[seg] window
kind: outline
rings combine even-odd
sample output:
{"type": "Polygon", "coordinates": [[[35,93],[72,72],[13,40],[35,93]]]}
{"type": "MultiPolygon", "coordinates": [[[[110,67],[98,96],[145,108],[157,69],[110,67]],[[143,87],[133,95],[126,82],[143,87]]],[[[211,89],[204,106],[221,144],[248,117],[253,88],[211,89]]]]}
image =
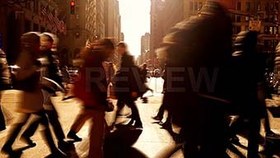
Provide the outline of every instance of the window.
{"type": "Polygon", "coordinates": [[[250,11],[251,7],[250,9],[251,5],[250,7],[251,3],[250,2],[246,2],[246,11],[250,11]]]}
{"type": "Polygon", "coordinates": [[[241,22],[241,16],[237,15],[236,18],[236,22],[241,22]]]}
{"type": "Polygon", "coordinates": [[[237,4],[237,8],[235,9],[240,10],[241,10],[241,2],[238,2],[237,4]]]}

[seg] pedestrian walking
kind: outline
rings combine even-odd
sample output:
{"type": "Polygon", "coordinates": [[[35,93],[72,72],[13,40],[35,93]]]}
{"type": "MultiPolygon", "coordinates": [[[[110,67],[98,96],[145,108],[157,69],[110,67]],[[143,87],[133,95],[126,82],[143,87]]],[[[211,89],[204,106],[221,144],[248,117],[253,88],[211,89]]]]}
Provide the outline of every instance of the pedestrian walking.
{"type": "MultiPolygon", "coordinates": [[[[147,91],[151,91],[153,94],[153,90],[150,88],[149,88],[147,84],[148,72],[147,64],[145,62],[140,68],[140,74],[141,80],[143,80],[147,88],[147,91]]],[[[143,95],[139,98],[141,98],[143,103],[148,103],[148,99],[145,95],[144,97],[144,92],[143,95]]]]}
{"type": "Polygon", "coordinates": [[[265,101],[266,96],[265,91],[265,59],[260,52],[258,52],[257,46],[258,36],[258,32],[254,31],[241,31],[237,36],[234,42],[234,48],[235,50],[232,56],[233,69],[233,73],[235,74],[234,78],[232,99],[234,104],[237,108],[238,114],[240,116],[240,120],[246,119],[247,124],[248,136],[248,147],[247,158],[259,158],[258,152],[260,139],[260,127],[261,119],[265,117],[266,121],[264,125],[266,132],[267,136],[271,136],[274,134],[270,130],[266,108],[265,101]]]}
{"type": "Polygon", "coordinates": [[[131,126],[137,128],[142,128],[142,122],[140,118],[139,112],[135,103],[135,101],[139,96],[143,96],[140,93],[139,88],[137,83],[138,81],[143,82],[138,68],[135,64],[134,61],[133,56],[129,55],[127,47],[127,44],[123,42],[119,42],[117,45],[117,52],[121,57],[121,62],[120,67],[115,76],[115,92],[117,96],[118,101],[117,102],[117,115],[126,104],[130,109],[131,107],[131,120],[125,125],[131,126]],[[138,79],[137,76],[137,72],[138,74],[138,79]]]}
{"type": "Polygon", "coordinates": [[[181,127],[180,134],[183,138],[183,152],[185,157],[192,158],[202,158],[209,157],[222,158],[226,157],[226,138],[225,111],[230,103],[227,98],[228,91],[227,64],[230,58],[232,47],[232,26],[230,17],[228,16],[225,4],[221,1],[215,0],[206,1],[199,14],[189,19],[184,20],[175,25],[163,39],[162,47],[158,51],[158,57],[164,61],[166,65],[166,90],[165,95],[171,99],[170,104],[170,108],[172,116],[172,123],[181,127]]]}
{"type": "Polygon", "coordinates": [[[107,92],[107,88],[108,84],[106,80],[106,76],[105,71],[103,66],[103,62],[107,60],[114,52],[114,44],[111,39],[107,39],[103,39],[95,41],[91,47],[86,47],[81,52],[81,59],[83,60],[83,64],[81,65],[79,79],[75,82],[74,91],[76,97],[82,101],[82,108],[71,127],[69,133],[68,131],[67,137],[76,141],[80,141],[83,139],[79,137],[78,138],[77,134],[87,120],[91,121],[89,136],[90,136],[88,158],[103,158],[103,143],[104,139],[106,122],[104,117],[105,115],[105,111],[109,111],[113,109],[108,109],[107,92]]]}
{"type": "MultiPolygon", "coordinates": [[[[49,126],[48,121],[43,108],[43,100],[44,100],[40,85],[40,75],[41,77],[40,68],[41,63],[37,60],[39,57],[40,53],[39,49],[40,45],[40,37],[37,33],[29,32],[21,36],[21,51],[17,60],[16,63],[19,67],[19,68],[15,74],[15,77],[19,86],[22,91],[20,98],[20,104],[17,110],[20,114],[17,121],[13,126],[9,132],[6,140],[2,148],[2,152],[9,154],[12,157],[14,153],[12,146],[20,132],[22,128],[27,122],[31,116],[35,116],[33,121],[38,122],[44,127],[42,132],[45,143],[47,144],[51,152],[49,156],[58,157],[67,157],[64,153],[57,149],[52,137],[49,126]]],[[[21,140],[30,146],[35,146],[36,144],[30,139],[25,137],[21,137],[21,140]]]]}
{"type": "Polygon", "coordinates": [[[2,90],[5,90],[9,85],[10,87],[10,72],[8,68],[8,63],[7,61],[5,52],[1,49],[0,50],[0,131],[4,130],[6,129],[6,125],[5,120],[4,113],[2,109],[3,107],[1,105],[1,96],[2,90]]]}
{"type": "MultiPolygon", "coordinates": [[[[59,116],[57,111],[53,103],[52,102],[51,97],[55,96],[58,89],[56,85],[52,83],[49,83],[48,80],[44,80],[44,83],[42,87],[42,91],[44,99],[43,106],[46,113],[48,117],[50,125],[51,125],[57,140],[58,140],[58,145],[59,149],[64,150],[68,149],[70,145],[70,144],[63,139],[65,139],[65,135],[61,125],[59,121],[59,116]]],[[[62,87],[62,80],[60,75],[59,74],[58,62],[53,51],[51,50],[53,45],[54,39],[53,35],[49,33],[42,33],[40,36],[40,49],[41,51],[40,56],[42,73],[42,77],[45,77],[52,80],[57,83],[58,86],[62,87]]],[[[23,137],[27,139],[30,139],[34,134],[39,125],[40,122],[33,121],[30,125],[29,125],[23,133],[22,136],[23,137]]]]}

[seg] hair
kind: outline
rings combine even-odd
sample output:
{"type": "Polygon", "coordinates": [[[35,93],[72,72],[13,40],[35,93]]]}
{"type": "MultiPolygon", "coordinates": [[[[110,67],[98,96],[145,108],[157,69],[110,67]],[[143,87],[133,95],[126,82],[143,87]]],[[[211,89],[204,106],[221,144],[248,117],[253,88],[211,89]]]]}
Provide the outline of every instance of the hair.
{"type": "Polygon", "coordinates": [[[113,39],[108,38],[104,38],[99,41],[100,45],[101,45],[107,48],[114,49],[115,49],[115,45],[113,39]]]}
{"type": "Polygon", "coordinates": [[[33,48],[38,44],[40,44],[40,37],[38,33],[34,32],[29,32],[22,34],[21,39],[21,45],[22,49],[28,48],[26,49],[33,48]]]}
{"type": "Polygon", "coordinates": [[[52,42],[54,42],[54,36],[53,38],[52,34],[46,32],[44,33],[43,33],[39,36],[44,37],[45,37],[47,41],[52,42]]]}
{"type": "Polygon", "coordinates": [[[86,48],[84,48],[80,51],[80,55],[82,58],[86,58],[90,53],[91,52],[93,51],[91,50],[95,50],[97,52],[104,49],[104,48],[109,49],[115,49],[115,45],[113,39],[108,38],[104,38],[102,39],[96,40],[92,43],[90,48],[84,47],[86,48]]]}
{"type": "Polygon", "coordinates": [[[117,45],[118,47],[122,47],[127,48],[127,44],[123,41],[119,42],[117,45]]]}

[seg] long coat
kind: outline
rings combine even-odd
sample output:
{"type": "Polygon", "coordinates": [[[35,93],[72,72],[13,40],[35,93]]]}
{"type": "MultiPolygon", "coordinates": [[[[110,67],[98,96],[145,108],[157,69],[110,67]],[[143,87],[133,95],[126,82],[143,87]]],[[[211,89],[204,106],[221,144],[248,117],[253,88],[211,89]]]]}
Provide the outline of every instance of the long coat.
{"type": "Polygon", "coordinates": [[[15,75],[17,80],[29,86],[31,88],[29,89],[23,89],[23,90],[20,96],[20,104],[17,110],[19,112],[28,113],[32,113],[37,112],[41,110],[43,110],[43,97],[40,86],[40,71],[39,73],[38,68],[36,65],[36,59],[31,53],[31,52],[26,51],[22,51],[16,63],[20,68],[19,69],[16,73],[15,75]]]}

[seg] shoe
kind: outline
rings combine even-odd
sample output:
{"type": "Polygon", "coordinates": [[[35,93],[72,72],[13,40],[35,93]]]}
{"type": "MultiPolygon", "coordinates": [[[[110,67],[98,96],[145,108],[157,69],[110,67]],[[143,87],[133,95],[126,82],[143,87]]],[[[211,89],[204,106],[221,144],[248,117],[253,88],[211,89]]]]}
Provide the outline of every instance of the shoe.
{"type": "Polygon", "coordinates": [[[27,146],[34,147],[36,146],[36,143],[32,141],[29,137],[21,136],[20,140],[27,144],[29,145],[27,146]]]}
{"type": "Polygon", "coordinates": [[[265,138],[270,139],[280,139],[280,135],[275,133],[271,131],[269,132],[267,132],[265,138]]]}
{"type": "Polygon", "coordinates": [[[240,144],[239,139],[237,136],[232,136],[234,137],[229,138],[230,143],[238,145],[240,144]]]}
{"type": "Polygon", "coordinates": [[[82,138],[78,137],[74,131],[71,131],[67,134],[67,138],[72,139],[76,142],[82,141],[82,138]]]}
{"type": "Polygon", "coordinates": [[[62,151],[67,151],[73,148],[73,144],[63,140],[61,141],[59,141],[58,144],[58,148],[62,151]]]}
{"type": "Polygon", "coordinates": [[[1,152],[6,154],[10,154],[14,152],[12,148],[10,147],[12,146],[4,145],[1,150],[1,152]]]}
{"type": "Polygon", "coordinates": [[[153,116],[152,119],[157,120],[162,120],[162,117],[158,116],[153,116]]]}

